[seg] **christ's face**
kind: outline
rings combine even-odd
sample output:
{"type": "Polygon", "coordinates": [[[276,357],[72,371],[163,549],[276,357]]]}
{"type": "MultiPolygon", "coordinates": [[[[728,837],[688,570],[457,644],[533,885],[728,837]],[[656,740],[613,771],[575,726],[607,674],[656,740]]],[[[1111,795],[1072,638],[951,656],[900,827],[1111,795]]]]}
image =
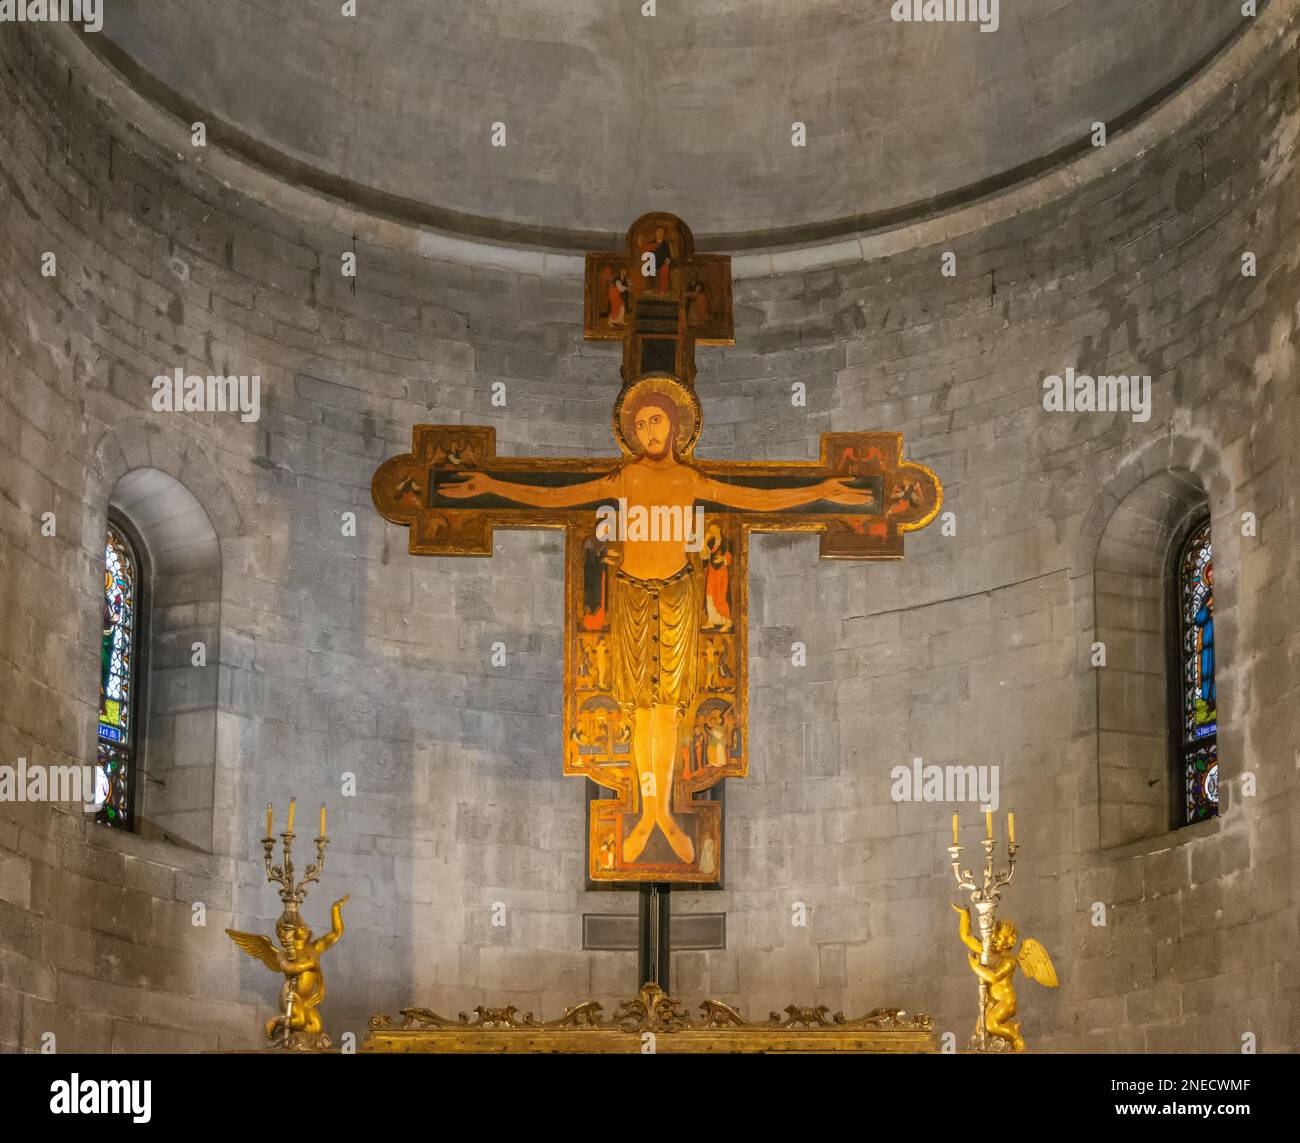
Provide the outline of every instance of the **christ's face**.
{"type": "Polygon", "coordinates": [[[649,405],[642,408],[636,415],[634,422],[634,431],[645,455],[653,459],[659,459],[669,452],[672,427],[669,418],[663,410],[655,406],[649,405]]]}

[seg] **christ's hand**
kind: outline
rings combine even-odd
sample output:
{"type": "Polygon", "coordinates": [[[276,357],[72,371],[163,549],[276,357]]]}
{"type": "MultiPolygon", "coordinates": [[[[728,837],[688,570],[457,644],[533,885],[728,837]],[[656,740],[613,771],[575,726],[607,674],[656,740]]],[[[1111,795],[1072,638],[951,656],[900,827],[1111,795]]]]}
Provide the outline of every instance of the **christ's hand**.
{"type": "Polygon", "coordinates": [[[485,473],[473,473],[467,475],[465,479],[456,483],[448,483],[438,482],[437,495],[451,498],[469,498],[489,493],[493,490],[493,478],[485,473]]]}
{"type": "Polygon", "coordinates": [[[852,489],[847,486],[852,482],[852,478],[828,478],[818,486],[819,498],[839,504],[850,505],[861,505],[873,500],[875,495],[871,489],[852,489]]]}

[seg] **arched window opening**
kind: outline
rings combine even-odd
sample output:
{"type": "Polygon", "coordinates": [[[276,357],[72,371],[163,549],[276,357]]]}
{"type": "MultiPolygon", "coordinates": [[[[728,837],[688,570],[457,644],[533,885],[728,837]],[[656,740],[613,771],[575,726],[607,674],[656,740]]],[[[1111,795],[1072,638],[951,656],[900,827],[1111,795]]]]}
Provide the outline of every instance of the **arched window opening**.
{"type": "Polygon", "coordinates": [[[203,506],[183,483],[158,468],[136,468],[121,474],[110,491],[106,515],[87,522],[101,560],[98,578],[87,584],[101,636],[101,670],[95,758],[97,781],[94,816],[105,825],[205,852],[213,851],[217,792],[218,685],[220,673],[221,548],[217,535],[203,506]]]}
{"type": "Polygon", "coordinates": [[[1095,642],[1108,652],[1104,668],[1096,672],[1097,700],[1099,842],[1103,848],[1162,837],[1172,830],[1217,815],[1216,670],[1214,635],[1208,497],[1200,477],[1186,469],[1157,470],[1127,492],[1110,513],[1099,538],[1095,562],[1095,642]]]}
{"type": "Polygon", "coordinates": [[[107,526],[102,620],[99,711],[97,731],[96,821],[118,828],[133,829],[135,782],[141,735],[140,700],[143,582],[142,563],[135,547],[122,528],[112,522],[107,526]]]}
{"type": "Polygon", "coordinates": [[[1189,825],[1218,815],[1217,703],[1214,622],[1213,566],[1209,519],[1197,521],[1177,552],[1171,596],[1177,601],[1176,644],[1172,650],[1169,676],[1175,692],[1171,706],[1175,716],[1170,738],[1174,746],[1175,789],[1182,792],[1175,825],[1189,825]]]}

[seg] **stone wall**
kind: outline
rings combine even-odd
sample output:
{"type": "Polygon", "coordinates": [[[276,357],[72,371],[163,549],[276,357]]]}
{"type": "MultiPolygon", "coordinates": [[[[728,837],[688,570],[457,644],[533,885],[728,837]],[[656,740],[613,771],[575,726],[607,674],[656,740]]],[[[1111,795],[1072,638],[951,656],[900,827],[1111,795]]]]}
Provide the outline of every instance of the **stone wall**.
{"type": "MultiPolygon", "coordinates": [[[[964,1041],[976,1002],[948,903],[948,804],[894,802],[890,769],[912,762],[997,764],[1023,849],[1009,910],[1056,958],[1061,989],[1023,988],[1027,1032],[1036,1048],[1237,1051],[1246,1032],[1266,1051],[1300,1047],[1296,986],[1297,549],[1295,352],[1300,295],[1296,3],[1277,3],[1230,55],[1144,124],[1151,141],[1111,149],[1010,195],[848,250],[842,264],[799,270],[794,251],[767,277],[738,262],[736,347],[701,350],[702,457],[811,459],[822,431],[891,428],[943,479],[957,534],[917,533],[900,564],[819,563],[812,537],[757,537],[751,550],[751,777],[728,788],[726,890],[678,894],[676,908],[728,911],[728,950],[674,956],[674,991],[691,1003],[708,993],[758,1015],[795,1001],[858,1011],[885,1004],[927,1010],[964,1041]],[[1098,548],[1113,513],[1135,489],[1165,470],[1191,472],[1209,496],[1216,550],[1225,816],[1211,823],[1103,847],[1099,739],[1107,702],[1091,666],[1098,548]],[[1067,369],[1153,376],[1153,415],[1046,413],[1041,382],[1067,369]],[[790,405],[794,380],[808,384],[807,409],[790,405]],[[1242,276],[1242,252],[1258,255],[1258,276],[1242,276]],[[956,254],[957,277],[940,276],[943,252],[956,254]]],[[[492,1002],[548,1012],[593,995],[608,1006],[635,990],[635,956],[580,951],[580,913],[636,908],[632,895],[582,892],[584,785],[560,775],[561,542],[551,533],[499,533],[492,561],[416,558],[369,504],[369,476],[421,420],[494,424],[503,454],[608,455],[618,347],[582,343],[576,262],[503,249],[469,254],[389,220],[367,218],[206,154],[108,79],[72,38],[22,27],[0,38],[0,355],[4,426],[0,566],[9,589],[0,640],[0,755],[52,763],[93,757],[99,548],[111,491],[129,471],[154,469],[188,487],[209,517],[221,550],[212,841],[205,851],[89,826],[73,807],[0,804],[0,1049],[36,1049],[49,1031],[63,1050],[196,1049],[254,1044],[276,985],[223,936],[224,926],[267,931],[279,908],[259,866],[264,804],[330,802],[333,847],[307,916],[323,925],[331,899],[350,891],[347,937],[330,955],[328,1025],[362,1034],[367,1015],[415,1003],[453,1012],[492,1002]],[[173,370],[262,376],[262,418],[152,412],[150,379],[173,370]],[[346,250],[359,256],[355,283],[338,272],[346,250]],[[39,276],[42,252],[57,253],[57,277],[39,276]],[[507,383],[506,409],[489,403],[493,381],[507,383]]]]}

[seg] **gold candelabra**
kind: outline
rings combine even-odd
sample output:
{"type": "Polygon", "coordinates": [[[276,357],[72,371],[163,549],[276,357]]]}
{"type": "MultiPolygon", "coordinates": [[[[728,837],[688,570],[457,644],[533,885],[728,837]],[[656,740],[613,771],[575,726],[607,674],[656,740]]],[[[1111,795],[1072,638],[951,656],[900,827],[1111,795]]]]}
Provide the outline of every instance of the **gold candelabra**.
{"type": "MultiPolygon", "coordinates": [[[[971,870],[961,868],[962,848],[959,842],[959,821],[957,812],[953,814],[953,842],[948,849],[958,890],[969,891],[971,901],[976,911],[979,931],[980,963],[986,968],[990,966],[997,905],[1001,896],[1000,890],[1010,883],[1014,875],[1018,847],[1014,840],[1014,814],[1008,813],[1008,862],[1005,870],[995,870],[995,855],[996,840],[993,834],[992,811],[986,811],[986,835],[982,840],[985,858],[982,881],[977,885],[971,870]]],[[[981,978],[979,984],[979,1013],[971,1049],[981,1051],[998,1050],[991,1045],[985,1025],[985,1015],[988,1003],[989,984],[981,978]]]]}
{"type": "Polygon", "coordinates": [[[262,840],[268,882],[280,884],[279,895],[286,909],[296,912],[306,895],[306,886],[319,881],[323,868],[326,848],[330,840],[325,832],[326,818],[326,804],[321,804],[319,835],[314,839],[317,847],[317,859],[315,863],[309,863],[301,880],[295,882],[291,846],[296,835],[293,830],[296,810],[296,799],[291,799],[285,832],[281,833],[283,856],[281,865],[272,865],[274,845],[273,828],[273,806],[267,803],[266,835],[262,840]]]}
{"type": "Polygon", "coordinates": [[[1014,981],[1015,968],[1022,967],[1028,977],[1051,988],[1058,984],[1054,968],[1045,948],[1033,938],[1025,938],[1018,953],[1014,951],[1019,936],[1015,925],[1009,920],[997,921],[996,914],[1002,890],[1014,877],[1018,847],[1015,841],[1014,814],[1008,813],[1007,865],[1002,870],[996,867],[992,812],[986,811],[986,835],[982,842],[985,860],[982,878],[978,882],[970,869],[963,868],[958,815],[953,814],[953,841],[948,850],[958,891],[967,891],[977,915],[979,936],[972,935],[970,910],[957,905],[952,906],[960,915],[959,936],[969,950],[968,963],[979,980],[979,1015],[969,1049],[981,1052],[1025,1049],[1019,1021],[1014,1019],[1018,1010],[1014,981]]]}
{"type": "Polygon", "coordinates": [[[266,1038],[288,1049],[321,1050],[331,1047],[317,1010],[326,990],[320,960],[322,954],[342,937],[341,907],[348,899],[347,895],[333,904],[331,930],[315,940],[299,911],[310,884],[319,882],[329,839],[326,833],[326,806],[321,804],[316,862],[309,862],[303,875],[296,881],[292,853],[296,800],[291,799],[285,831],[281,833],[283,857],[280,865],[274,865],[273,806],[267,805],[266,835],[262,840],[268,882],[278,883],[283,909],[275,927],[280,949],[268,937],[226,929],[227,934],[245,952],[284,977],[279,1014],[266,1023],[266,1038]]]}

